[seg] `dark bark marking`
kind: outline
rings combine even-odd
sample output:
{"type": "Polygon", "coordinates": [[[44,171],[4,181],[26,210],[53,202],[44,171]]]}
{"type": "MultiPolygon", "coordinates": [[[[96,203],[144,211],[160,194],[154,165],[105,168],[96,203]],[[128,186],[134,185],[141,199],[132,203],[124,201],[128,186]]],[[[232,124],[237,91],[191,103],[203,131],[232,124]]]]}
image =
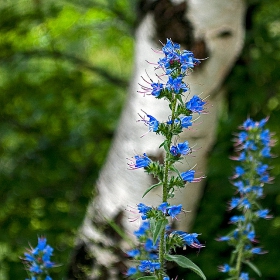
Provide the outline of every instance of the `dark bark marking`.
{"type": "Polygon", "coordinates": [[[67,279],[70,280],[78,279],[81,280],[86,280],[87,278],[87,271],[93,267],[95,260],[88,251],[86,243],[82,242],[82,243],[78,244],[74,250],[71,259],[69,266],[69,269],[67,275],[67,279]]]}
{"type": "Polygon", "coordinates": [[[156,33],[154,39],[155,43],[160,41],[164,43],[166,42],[166,38],[171,38],[175,42],[183,45],[183,48],[193,51],[196,58],[202,59],[208,57],[208,52],[205,40],[203,38],[197,39],[194,38],[194,32],[193,27],[190,21],[186,18],[187,8],[187,2],[185,1],[177,5],[173,4],[170,0],[158,0],[154,1],[144,0],[140,0],[139,5],[139,16],[140,20],[149,12],[154,15],[156,33]]]}
{"type": "Polygon", "coordinates": [[[221,31],[218,35],[219,38],[228,38],[232,36],[232,31],[230,30],[225,30],[221,31]]]}

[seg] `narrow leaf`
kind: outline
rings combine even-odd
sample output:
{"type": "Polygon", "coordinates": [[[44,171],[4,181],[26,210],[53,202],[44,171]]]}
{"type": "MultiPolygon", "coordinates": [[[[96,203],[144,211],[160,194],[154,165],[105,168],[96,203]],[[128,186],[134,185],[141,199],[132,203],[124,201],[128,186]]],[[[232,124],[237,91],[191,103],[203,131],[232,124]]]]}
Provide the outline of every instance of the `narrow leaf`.
{"type": "Polygon", "coordinates": [[[244,263],[248,265],[259,277],[262,277],[262,275],[260,271],[254,264],[249,261],[244,261],[244,263]]]}
{"type": "Polygon", "coordinates": [[[147,195],[150,191],[158,186],[162,185],[162,182],[160,182],[158,183],[153,185],[146,190],[142,197],[142,199],[145,195],[146,197],[146,193],[147,195]]]}
{"type": "Polygon", "coordinates": [[[136,279],[138,280],[156,280],[158,279],[154,276],[146,276],[142,277],[136,279]]]}
{"type": "Polygon", "coordinates": [[[206,280],[206,277],[200,268],[190,260],[187,258],[183,256],[179,255],[167,255],[166,254],[165,259],[169,261],[173,261],[183,268],[187,268],[198,274],[202,279],[206,280]]]}
{"type": "Polygon", "coordinates": [[[168,220],[166,219],[161,219],[163,220],[156,221],[155,228],[153,232],[152,231],[153,235],[153,245],[155,245],[157,240],[162,232],[164,230],[166,225],[168,224],[168,220]]]}
{"type": "Polygon", "coordinates": [[[170,169],[171,170],[177,173],[179,177],[181,177],[180,172],[177,170],[179,169],[177,169],[173,166],[171,166],[170,169]]]}

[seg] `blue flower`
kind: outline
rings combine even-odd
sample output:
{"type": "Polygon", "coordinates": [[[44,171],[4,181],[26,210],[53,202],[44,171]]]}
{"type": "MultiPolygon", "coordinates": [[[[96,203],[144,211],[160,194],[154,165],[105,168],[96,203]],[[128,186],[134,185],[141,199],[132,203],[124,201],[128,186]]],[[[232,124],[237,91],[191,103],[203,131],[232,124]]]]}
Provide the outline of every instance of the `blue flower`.
{"type": "Polygon", "coordinates": [[[127,276],[131,276],[137,273],[137,268],[133,267],[131,267],[127,270],[126,274],[127,276]]]}
{"type": "Polygon", "coordinates": [[[156,132],[158,129],[159,123],[153,116],[149,115],[146,116],[149,118],[149,122],[148,120],[147,123],[149,127],[149,131],[156,132]]]}
{"type": "Polygon", "coordinates": [[[186,142],[179,143],[177,144],[178,152],[183,155],[187,155],[190,151],[190,149],[188,141],[184,141],[186,142]]]}
{"type": "Polygon", "coordinates": [[[172,146],[170,149],[170,153],[174,156],[180,156],[181,154],[183,155],[187,155],[191,150],[189,146],[188,141],[184,141],[186,142],[178,143],[177,146],[172,146]]]}
{"type": "Polygon", "coordinates": [[[261,155],[266,158],[270,158],[271,156],[270,151],[270,147],[264,147],[261,151],[261,155]]]}
{"type": "Polygon", "coordinates": [[[243,273],[245,272],[241,273],[240,278],[239,276],[239,280],[249,280],[249,276],[248,273],[243,273]]]}
{"type": "Polygon", "coordinates": [[[177,156],[179,153],[177,146],[173,146],[170,148],[170,152],[173,156],[177,156]]]}
{"type": "Polygon", "coordinates": [[[134,257],[132,258],[139,256],[140,254],[140,250],[138,249],[133,249],[126,252],[126,254],[130,257],[134,257]]]}
{"type": "Polygon", "coordinates": [[[158,248],[158,244],[156,244],[154,245],[152,240],[148,238],[145,243],[144,245],[144,249],[148,252],[150,252],[154,250],[157,250],[158,248]]]}
{"type": "Polygon", "coordinates": [[[248,133],[244,131],[240,132],[238,135],[238,139],[241,143],[245,142],[248,138],[248,133]]]}
{"type": "Polygon", "coordinates": [[[156,270],[160,269],[160,263],[156,262],[152,262],[149,260],[145,260],[141,261],[139,266],[138,268],[140,272],[154,272],[156,270]]]}
{"type": "Polygon", "coordinates": [[[137,205],[139,212],[140,213],[142,214],[141,218],[143,219],[141,220],[146,220],[147,218],[146,214],[152,209],[151,207],[144,205],[146,204],[141,203],[137,205]]]}
{"type": "Polygon", "coordinates": [[[194,57],[193,53],[190,51],[188,51],[184,50],[181,55],[181,59],[180,59],[182,70],[185,71],[189,68],[192,68],[196,65],[200,63],[200,61],[194,57]]]}
{"type": "Polygon", "coordinates": [[[268,165],[266,164],[259,164],[256,169],[256,170],[259,176],[260,175],[261,175],[267,171],[268,167],[268,165]]]}
{"type": "Polygon", "coordinates": [[[189,233],[191,234],[181,231],[173,231],[173,234],[176,234],[180,236],[186,245],[190,246],[188,247],[196,248],[201,249],[199,248],[206,247],[204,245],[200,244],[199,240],[197,239],[198,235],[197,233],[189,233]]]}
{"type": "Polygon", "coordinates": [[[255,127],[255,122],[249,118],[243,123],[243,128],[246,130],[248,130],[255,127]]]}
{"type": "Polygon", "coordinates": [[[256,248],[252,248],[251,251],[250,249],[251,253],[256,254],[263,254],[267,253],[267,251],[263,251],[260,247],[254,247],[256,248]]]}
{"type": "Polygon", "coordinates": [[[261,209],[263,210],[259,210],[255,212],[255,213],[257,217],[267,219],[272,218],[272,215],[268,215],[269,211],[268,209],[261,209]]]}
{"type": "Polygon", "coordinates": [[[151,84],[152,88],[151,94],[156,97],[158,97],[163,89],[163,84],[161,83],[153,83],[151,84]]]}
{"type": "Polygon", "coordinates": [[[129,160],[132,162],[128,163],[128,164],[131,170],[137,169],[140,168],[144,168],[148,167],[148,165],[152,162],[150,158],[148,157],[147,156],[145,152],[142,157],[138,155],[134,156],[134,160],[129,160]]]}
{"type": "Polygon", "coordinates": [[[257,147],[254,141],[253,140],[249,140],[245,142],[243,146],[244,149],[247,150],[253,150],[253,151],[257,150],[257,147]]]}
{"type": "Polygon", "coordinates": [[[169,39],[168,38],[166,43],[162,48],[163,53],[167,56],[170,54],[171,54],[180,50],[180,45],[177,43],[173,43],[172,40],[169,39]]]}
{"type": "Polygon", "coordinates": [[[145,235],[148,229],[149,231],[150,227],[150,223],[147,221],[143,222],[142,224],[137,231],[134,231],[134,235],[139,238],[140,238],[140,237],[145,235]]]}
{"type": "Polygon", "coordinates": [[[183,128],[187,128],[191,126],[192,126],[192,116],[182,116],[184,117],[179,117],[181,118],[174,121],[176,123],[180,123],[182,127],[183,128]]]}
{"type": "Polygon", "coordinates": [[[222,236],[216,239],[218,241],[229,241],[231,238],[228,236],[222,236]]]}
{"type": "Polygon", "coordinates": [[[231,268],[228,264],[224,264],[223,266],[219,266],[219,271],[225,273],[229,272],[231,268]]]}
{"type": "Polygon", "coordinates": [[[202,100],[202,99],[196,95],[194,95],[186,104],[186,108],[194,113],[199,113],[199,114],[204,110],[203,106],[207,103],[203,101],[202,100]]]}
{"type": "Polygon", "coordinates": [[[166,214],[166,210],[168,206],[168,203],[166,202],[161,203],[158,207],[158,210],[162,211],[165,215],[166,214]]]}
{"type": "Polygon", "coordinates": [[[174,218],[179,214],[180,214],[182,210],[182,206],[181,204],[179,205],[175,206],[177,205],[175,205],[167,207],[167,211],[168,215],[172,217],[173,218],[174,218]]]}
{"type": "MultiPolygon", "coordinates": [[[[47,239],[44,237],[39,237],[38,240],[38,244],[35,248],[30,250],[28,253],[24,253],[25,257],[24,260],[28,262],[29,264],[29,268],[28,268],[31,273],[32,278],[30,279],[36,279],[36,276],[40,274],[47,274],[47,270],[55,265],[54,263],[50,261],[50,257],[52,256],[53,249],[51,246],[47,245],[47,239]]],[[[48,275],[45,279],[51,279],[48,275]]]]}
{"type": "Polygon", "coordinates": [[[241,215],[239,216],[233,216],[230,218],[230,222],[233,223],[242,222],[240,221],[245,221],[245,216],[241,215]]]}
{"type": "Polygon", "coordinates": [[[169,79],[167,83],[166,88],[173,91],[177,94],[184,92],[185,92],[189,89],[188,88],[184,82],[182,82],[182,78],[184,78],[180,76],[176,78],[171,78],[173,77],[169,76],[169,79]]]}
{"type": "Polygon", "coordinates": [[[238,206],[240,202],[240,198],[233,197],[235,198],[232,198],[229,204],[230,204],[230,208],[228,209],[232,209],[238,206]]]}
{"type": "Polygon", "coordinates": [[[247,198],[245,198],[241,201],[240,205],[244,207],[246,209],[250,209],[251,208],[251,204],[247,198]]]}
{"type": "Polygon", "coordinates": [[[235,170],[236,177],[238,177],[242,176],[245,172],[244,168],[240,167],[241,166],[237,166],[236,165],[235,170]]]}
{"type": "Polygon", "coordinates": [[[194,178],[195,170],[189,170],[180,174],[182,179],[184,179],[182,180],[190,183],[194,181],[194,178]]]}

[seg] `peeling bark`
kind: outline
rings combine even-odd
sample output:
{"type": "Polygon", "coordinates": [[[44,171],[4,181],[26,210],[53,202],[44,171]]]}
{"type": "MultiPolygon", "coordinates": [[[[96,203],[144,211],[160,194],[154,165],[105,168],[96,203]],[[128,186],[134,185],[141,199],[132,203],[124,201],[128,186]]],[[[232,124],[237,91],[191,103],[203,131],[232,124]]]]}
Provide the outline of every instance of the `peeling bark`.
{"type": "MultiPolygon", "coordinates": [[[[69,274],[69,279],[123,279],[121,272],[125,267],[125,256],[123,252],[128,248],[127,243],[112,232],[108,220],[115,221],[117,226],[122,229],[132,238],[132,234],[139,226],[139,220],[132,223],[128,218],[136,218],[135,214],[125,210],[130,206],[135,207],[140,202],[156,206],[161,202],[161,194],[160,189],[154,189],[144,199],[140,199],[147,187],[154,183],[152,178],[141,170],[131,171],[127,169],[127,158],[145,152],[150,156],[161,157],[158,147],[162,141],[162,137],[151,133],[140,139],[140,136],[147,132],[146,127],[136,122],[141,109],[160,120],[165,120],[168,113],[167,105],[164,100],[157,100],[151,96],[144,97],[138,92],[140,84],[144,83],[140,76],[146,77],[146,70],[154,81],[158,80],[153,71],[153,66],[145,61],[157,62],[159,55],[151,50],[160,48],[159,40],[165,42],[167,37],[180,44],[183,48],[193,50],[197,58],[207,58],[186,80],[192,90],[190,96],[196,94],[207,101],[208,114],[201,115],[194,126],[180,137],[180,141],[188,140],[195,151],[181,164],[177,166],[180,171],[185,171],[195,166],[198,173],[202,175],[206,174],[207,158],[215,139],[219,110],[223,103],[224,93],[222,86],[223,81],[233,65],[242,47],[244,34],[243,20],[245,11],[243,0],[226,1],[222,0],[190,0],[186,1],[172,0],[140,0],[139,13],[141,20],[136,32],[135,53],[135,67],[129,90],[129,95],[120,120],[106,163],[101,171],[97,185],[98,194],[90,204],[78,236],[76,256],[79,256],[79,247],[84,252],[89,252],[91,261],[88,266],[87,276],[79,276],[79,270],[74,265],[69,274]]],[[[174,225],[181,230],[190,230],[203,189],[203,182],[186,185],[185,189],[178,191],[177,197],[172,203],[183,204],[184,209],[191,212],[180,218],[180,224],[174,225]]],[[[74,257],[73,262],[77,264],[74,257]]]]}

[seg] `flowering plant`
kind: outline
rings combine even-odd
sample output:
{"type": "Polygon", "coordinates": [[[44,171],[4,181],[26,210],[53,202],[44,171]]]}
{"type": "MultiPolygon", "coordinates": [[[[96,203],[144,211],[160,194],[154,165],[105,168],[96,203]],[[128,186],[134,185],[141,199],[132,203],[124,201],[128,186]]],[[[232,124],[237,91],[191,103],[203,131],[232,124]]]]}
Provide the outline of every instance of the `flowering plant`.
{"type": "Polygon", "coordinates": [[[158,121],[155,117],[146,113],[141,117],[141,121],[148,126],[148,131],[163,135],[165,140],[159,146],[165,150],[165,157],[163,163],[156,162],[151,160],[145,152],[143,155],[136,155],[128,164],[131,170],[142,168],[149,174],[153,175],[159,182],[151,186],[145,191],[143,197],[147,195],[152,189],[162,187],[162,203],[156,207],[147,206],[142,203],[138,203],[138,210],[144,222],[135,234],[143,248],[135,249],[126,253],[131,257],[139,261],[139,265],[128,269],[127,274],[133,278],[152,280],[152,279],[165,280],[169,279],[166,273],[165,266],[166,261],[171,261],[175,262],[182,267],[191,269],[204,279],[206,278],[200,268],[187,258],[180,255],[171,255],[170,252],[178,247],[188,246],[200,249],[205,246],[199,242],[197,233],[188,233],[181,231],[172,231],[169,226],[169,218],[173,219],[183,212],[182,205],[170,205],[169,199],[174,197],[176,189],[184,188],[186,183],[198,182],[204,177],[196,177],[194,168],[181,173],[176,169],[175,164],[191,153],[192,151],[187,140],[181,143],[175,144],[179,134],[185,129],[191,127],[194,121],[193,116],[194,113],[200,114],[204,112],[204,106],[206,102],[196,95],[186,102],[184,93],[189,91],[189,86],[183,82],[183,78],[191,71],[194,66],[201,62],[193,56],[193,52],[180,50],[180,45],[168,40],[160,52],[165,55],[157,63],[155,70],[162,70],[167,77],[167,82],[160,81],[156,82],[152,81],[148,82],[149,86],[141,86],[143,94],[149,94],[158,99],[164,99],[169,103],[170,113],[169,118],[162,122],[158,121]]]}
{"type": "Polygon", "coordinates": [[[225,264],[220,267],[220,271],[229,274],[231,280],[249,280],[249,274],[242,271],[244,263],[252,269],[261,277],[261,274],[257,267],[250,261],[253,255],[267,253],[259,247],[252,246],[257,242],[254,225],[256,221],[262,218],[267,219],[272,217],[269,213],[269,209],[262,209],[258,201],[263,195],[263,187],[265,183],[269,183],[273,179],[269,175],[269,166],[262,161],[272,156],[270,150],[274,143],[271,138],[271,134],[269,130],[264,128],[267,118],[255,123],[251,118],[246,120],[241,127],[242,131],[238,133],[235,142],[235,148],[239,155],[231,158],[238,161],[239,165],[235,167],[235,173],[232,178],[232,182],[239,196],[233,197],[229,203],[229,210],[237,209],[242,215],[235,215],[230,218],[230,223],[234,224],[235,228],[227,235],[216,239],[219,241],[226,241],[235,248],[232,252],[230,264],[225,264]]]}
{"type": "Polygon", "coordinates": [[[49,269],[53,267],[55,265],[50,259],[52,255],[53,249],[51,246],[47,245],[47,239],[44,237],[39,237],[38,239],[38,243],[37,247],[29,249],[28,252],[24,253],[25,257],[23,260],[26,263],[27,269],[30,275],[30,278],[25,280],[52,280],[52,279],[49,275],[49,269]]]}

